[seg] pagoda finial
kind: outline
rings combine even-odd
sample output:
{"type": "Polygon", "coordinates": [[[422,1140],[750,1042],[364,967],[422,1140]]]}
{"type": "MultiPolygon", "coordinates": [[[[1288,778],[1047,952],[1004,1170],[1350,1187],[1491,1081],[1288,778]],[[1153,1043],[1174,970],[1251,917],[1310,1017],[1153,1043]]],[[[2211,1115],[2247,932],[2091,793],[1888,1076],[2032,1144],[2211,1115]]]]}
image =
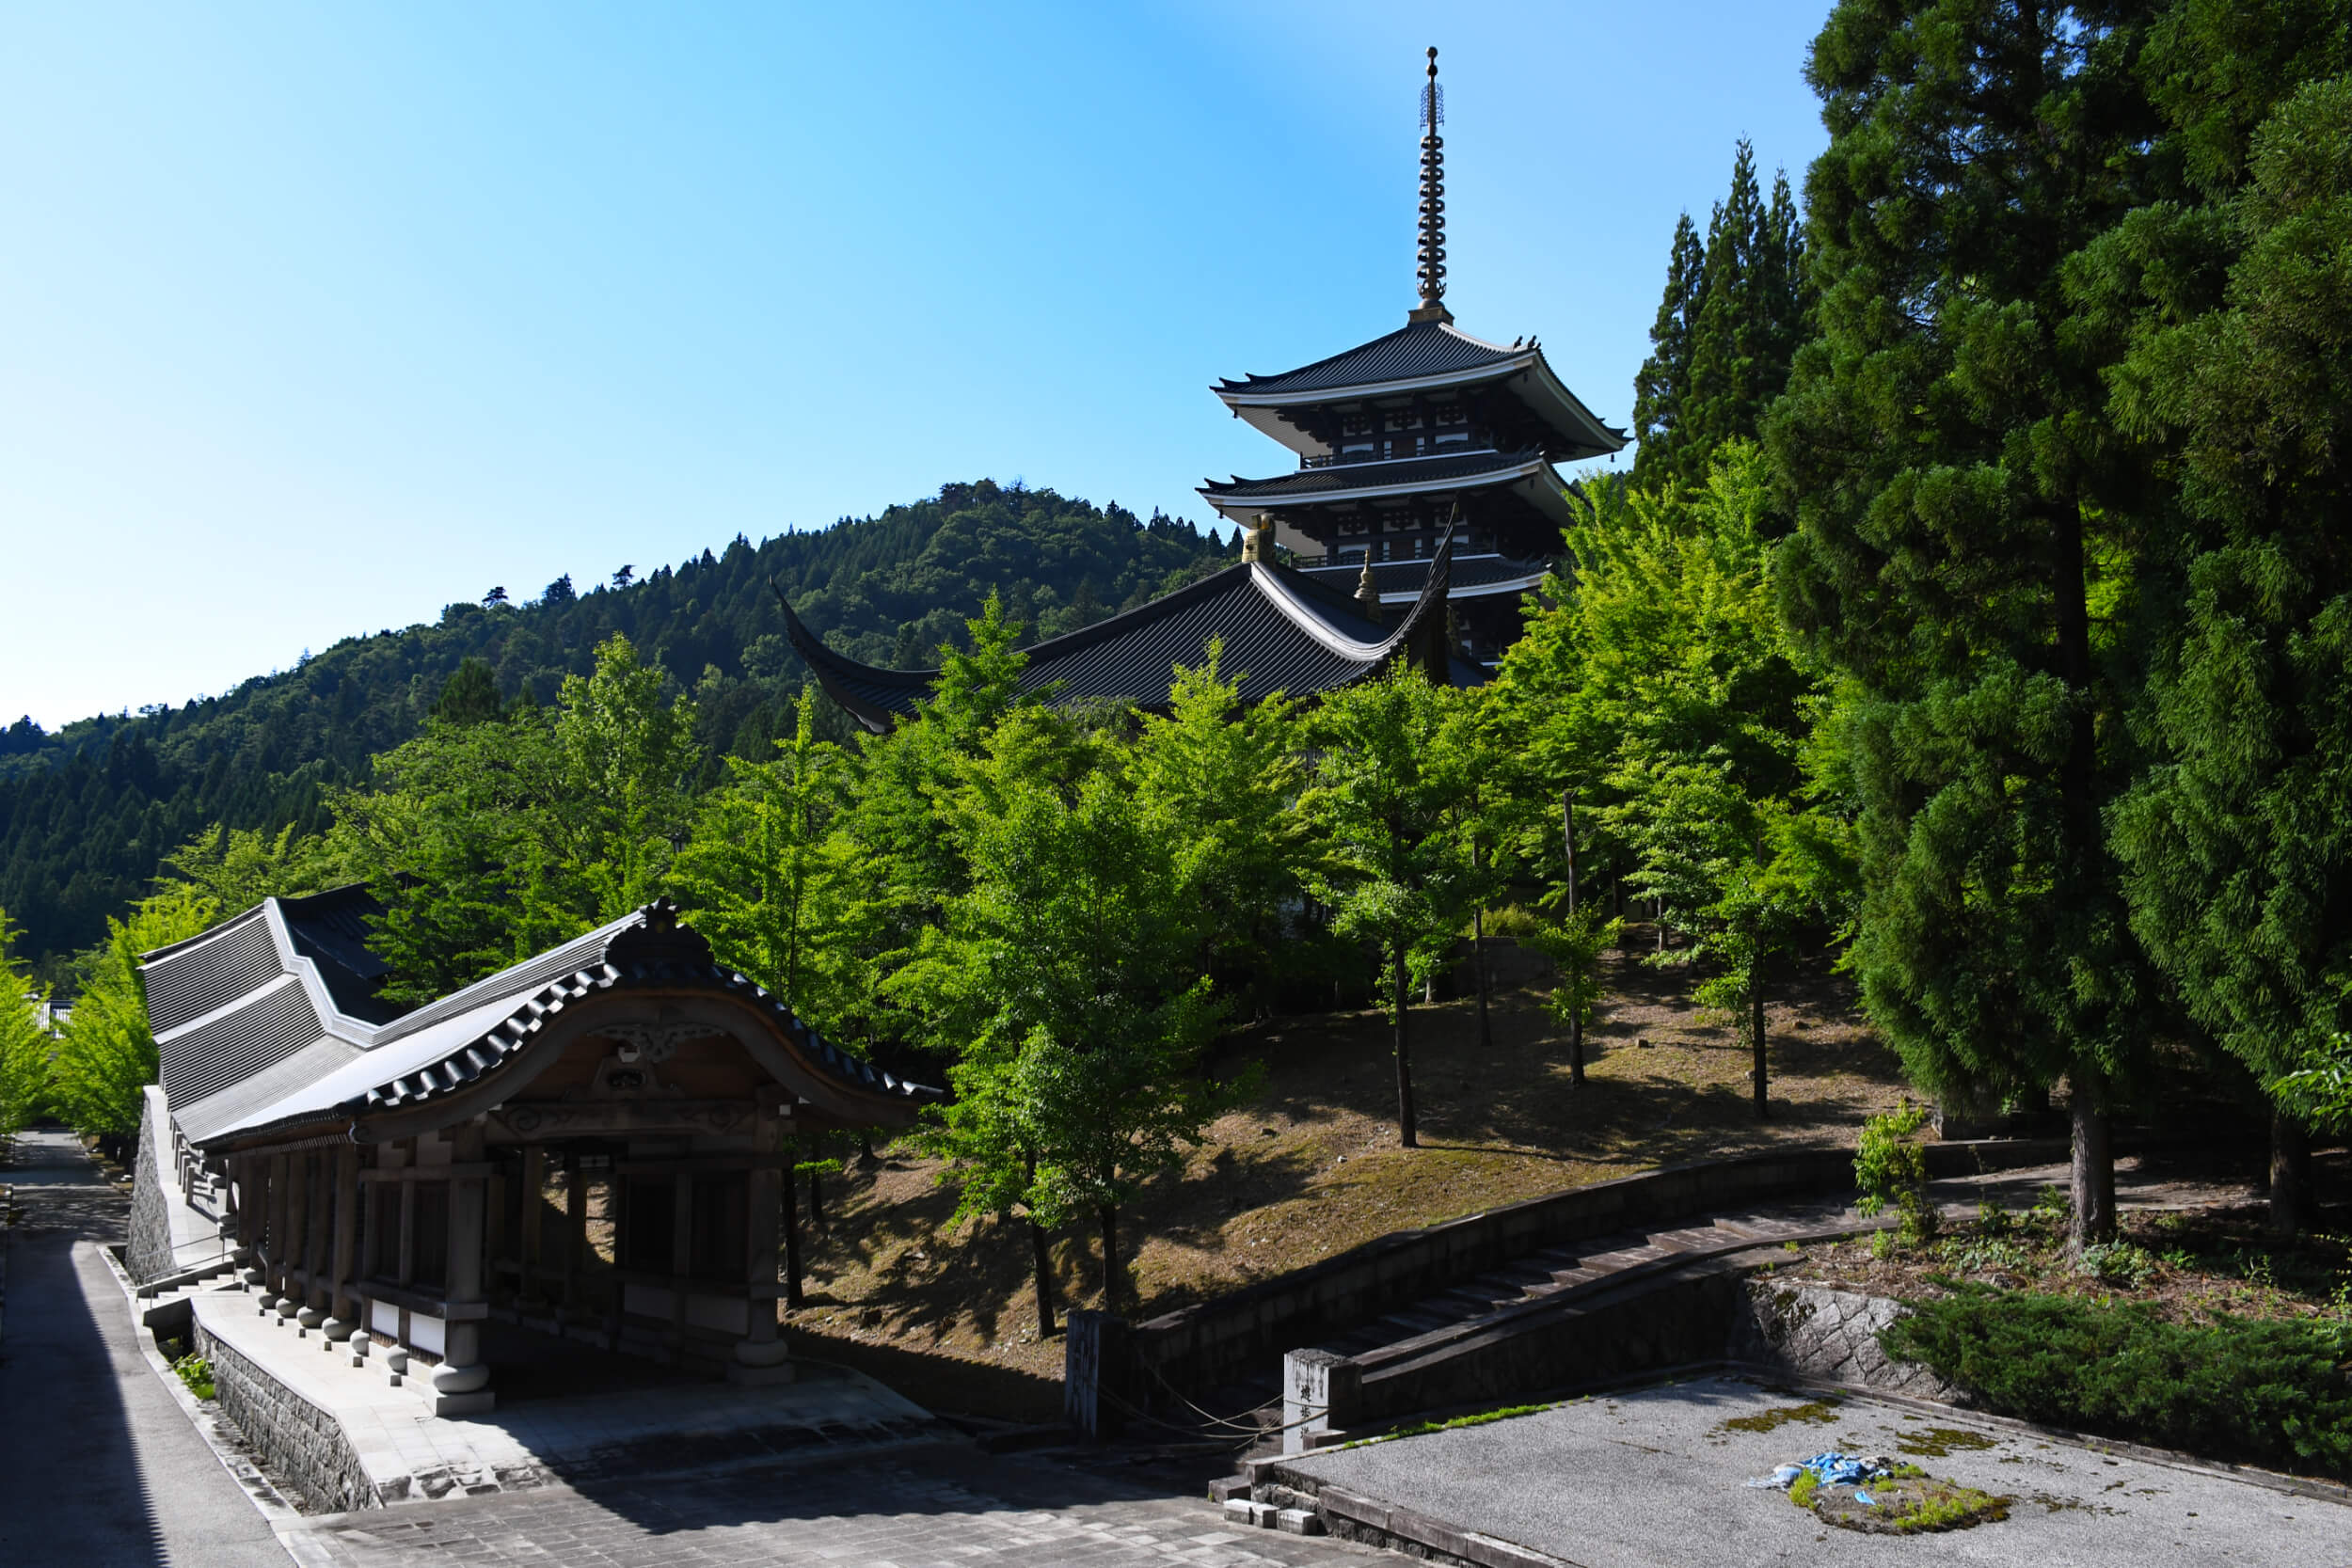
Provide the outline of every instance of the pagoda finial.
{"type": "Polygon", "coordinates": [[[1444,196],[1443,144],[1439,130],[1444,119],[1444,92],[1438,80],[1437,47],[1428,48],[1427,80],[1421,94],[1421,175],[1419,218],[1418,278],[1420,305],[1413,314],[1413,320],[1452,320],[1441,300],[1445,291],[1444,196]]]}

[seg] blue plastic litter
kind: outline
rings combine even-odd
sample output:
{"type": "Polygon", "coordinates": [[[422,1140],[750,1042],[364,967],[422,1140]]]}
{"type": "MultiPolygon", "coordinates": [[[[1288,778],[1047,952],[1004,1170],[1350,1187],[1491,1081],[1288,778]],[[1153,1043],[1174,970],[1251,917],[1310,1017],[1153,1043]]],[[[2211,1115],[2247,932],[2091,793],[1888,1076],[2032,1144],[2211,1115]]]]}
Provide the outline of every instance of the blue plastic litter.
{"type": "Polygon", "coordinates": [[[1836,1450],[1828,1450],[1800,1462],[1799,1467],[1813,1474],[1820,1483],[1858,1485],[1888,1473],[1885,1467],[1870,1460],[1836,1450]]]}
{"type": "Polygon", "coordinates": [[[1857,1487],[1854,1497],[1856,1502],[1866,1507],[1873,1506],[1873,1500],[1867,1493],[1857,1487]]]}

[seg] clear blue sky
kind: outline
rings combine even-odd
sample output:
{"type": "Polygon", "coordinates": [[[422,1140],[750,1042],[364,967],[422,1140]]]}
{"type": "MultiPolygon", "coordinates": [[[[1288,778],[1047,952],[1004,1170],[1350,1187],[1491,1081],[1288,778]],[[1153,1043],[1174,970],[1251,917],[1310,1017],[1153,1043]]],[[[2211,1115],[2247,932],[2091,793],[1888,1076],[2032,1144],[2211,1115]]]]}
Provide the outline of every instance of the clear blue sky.
{"type": "Polygon", "coordinates": [[[928,495],[946,481],[995,476],[1207,522],[1200,478],[1282,470],[1284,453],[1226,415],[1205,388],[1216,376],[1289,368],[1400,325],[1412,299],[1415,103],[1424,46],[1438,45],[1449,101],[1450,303],[1465,329],[1497,340],[1537,333],[1566,381],[1607,420],[1625,424],[1677,214],[1720,197],[1740,135],[1797,179],[1825,140],[1800,66],[1827,2],[1615,5],[1164,4],[1003,5],[160,4],[14,6],[0,55],[0,723],[26,711],[44,724],[221,689],[354,633],[413,623],[501,583],[521,599],[564,571],[582,582],[928,495]]]}

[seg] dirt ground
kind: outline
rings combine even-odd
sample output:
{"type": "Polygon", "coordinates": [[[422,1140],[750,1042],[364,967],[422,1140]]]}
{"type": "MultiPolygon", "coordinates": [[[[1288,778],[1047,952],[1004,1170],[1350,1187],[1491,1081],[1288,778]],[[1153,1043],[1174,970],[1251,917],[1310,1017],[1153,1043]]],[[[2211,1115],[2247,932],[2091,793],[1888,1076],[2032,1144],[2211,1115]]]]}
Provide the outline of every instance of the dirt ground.
{"type": "Polygon", "coordinates": [[[1946,1225],[1934,1240],[1906,1248],[1875,1248],[1862,1241],[1820,1244],[1794,1251],[1772,1273],[1867,1294],[1909,1300],[1935,1299],[1962,1283],[2074,1296],[2102,1303],[2137,1302],[2165,1321],[2210,1324],[2222,1320],[2322,1318],[2352,1323],[2352,1206],[2341,1200],[2352,1191],[2352,1152],[2334,1148],[2315,1159],[2314,1191],[2339,1199],[2319,1209],[2312,1230],[2288,1241],[2267,1233],[2267,1210],[2242,1182],[2182,1183],[2185,1202],[2122,1212],[2116,1243],[2077,1257],[2067,1243],[2065,1200],[2054,1186],[2030,1207],[1986,1208],[1976,1220],[1946,1225]]]}
{"type": "MultiPolygon", "coordinates": [[[[1422,1147],[1398,1147],[1389,1023],[1376,1010],[1279,1018],[1226,1041],[1219,1069],[1263,1062],[1265,1088],[1255,1103],[1218,1121],[1181,1174],[1157,1182],[1121,1226],[1138,1316],[1149,1316],[1324,1259],[1385,1234],[1670,1163],[1734,1154],[1785,1142],[1850,1144],[1861,1120],[1902,1099],[1897,1061],[1858,1015],[1849,984],[1820,964],[1789,977],[1769,1003],[1772,1117],[1759,1123],[1750,1104],[1749,1052],[1729,1021],[1703,1021],[1690,998],[1692,973],[1642,964],[1647,931],[1636,930],[1633,952],[1611,960],[1611,994],[1587,1039],[1587,1085],[1572,1088],[1565,1037],[1542,1010],[1549,977],[1538,961],[1499,943],[1491,1048],[1478,1044],[1473,996],[1412,1009],[1411,1044],[1422,1147]]],[[[1037,1336],[1026,1236],[992,1222],[944,1231],[955,1197],[936,1183],[937,1164],[899,1146],[825,1182],[826,1229],[803,1235],[807,1303],[790,1321],[801,1352],[853,1364],[939,1407],[1049,1417],[1058,1412],[1062,1341],[1037,1336]]],[[[1059,1307],[1100,1305],[1100,1253],[1093,1234],[1054,1237],[1059,1307]]]]}

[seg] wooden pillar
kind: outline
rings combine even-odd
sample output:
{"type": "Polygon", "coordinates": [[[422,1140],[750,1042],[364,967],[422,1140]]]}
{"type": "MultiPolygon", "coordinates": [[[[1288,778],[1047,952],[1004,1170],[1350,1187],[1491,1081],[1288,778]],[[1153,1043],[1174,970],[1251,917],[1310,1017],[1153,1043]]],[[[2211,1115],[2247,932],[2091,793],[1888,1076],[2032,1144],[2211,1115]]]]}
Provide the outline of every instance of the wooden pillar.
{"type": "Polygon", "coordinates": [[[242,1267],[244,1283],[249,1288],[263,1285],[266,1277],[260,1264],[259,1251],[263,1241],[268,1189],[266,1162],[251,1156],[236,1156],[232,1161],[237,1234],[236,1262],[242,1267]]]}
{"type": "Polygon", "coordinates": [[[579,1153],[567,1149],[563,1159],[565,1175],[565,1238],[562,1283],[562,1300],[567,1309],[578,1307],[587,1246],[588,1181],[579,1153]]]}
{"type": "MultiPolygon", "coordinates": [[[[526,1144],[522,1150],[520,1187],[521,1193],[518,1241],[521,1300],[527,1303],[545,1299],[545,1285],[539,1275],[543,1253],[542,1214],[546,1170],[546,1152],[543,1144],[526,1144]]],[[[571,1200],[567,1183],[567,1204],[571,1200]]]]}
{"type": "Polygon", "coordinates": [[[492,1162],[490,1174],[485,1178],[485,1267],[484,1285],[485,1299],[495,1300],[500,1294],[501,1275],[499,1265],[507,1259],[510,1242],[506,1221],[506,1181],[501,1162],[492,1162]]]}
{"type": "Polygon", "coordinates": [[[684,1341],[692,1253],[692,1210],[693,1178],[683,1170],[674,1180],[672,1280],[672,1344],[682,1353],[684,1341]]]}
{"type": "Polygon", "coordinates": [[[266,1225],[265,1255],[272,1306],[282,1303],[292,1290],[286,1274],[291,1261],[290,1228],[290,1209],[293,1199],[289,1155],[278,1154],[269,1156],[269,1211],[266,1225]]]}
{"type": "Polygon", "coordinates": [[[416,1183],[411,1168],[400,1181],[399,1226],[396,1260],[396,1280],[404,1288],[410,1285],[414,1278],[414,1246],[416,1183]]]}
{"type": "Polygon", "coordinates": [[[778,1334],[776,1289],[784,1189],[785,1125],[781,1117],[763,1114],[755,1123],[755,1150],[759,1157],[747,1177],[746,1291],[747,1335],[735,1348],[736,1366],[729,1369],[730,1380],[752,1383],[779,1383],[791,1380],[787,1347],[778,1334]]]}
{"type": "Polygon", "coordinates": [[[340,1148],[333,1154],[334,1196],[330,1316],[325,1326],[328,1339],[338,1341],[348,1339],[358,1327],[361,1307],[352,1290],[358,1268],[358,1233],[359,1223],[359,1149],[356,1145],[340,1148]]]}
{"type": "Polygon", "coordinates": [[[316,1151],[302,1156],[307,1216],[304,1243],[305,1291],[298,1320],[306,1331],[323,1326],[332,1302],[330,1255],[334,1163],[331,1151],[316,1151]]]}
{"type": "MultiPolygon", "coordinates": [[[[475,1307],[485,1302],[485,1263],[486,1180],[483,1175],[457,1175],[450,1181],[444,1299],[452,1309],[475,1307]]],[[[488,1383],[488,1369],[482,1364],[480,1320],[452,1313],[445,1325],[443,1362],[432,1380],[437,1394],[447,1396],[477,1393],[488,1383]]],[[[485,1155],[484,1132],[478,1125],[469,1124],[453,1131],[453,1163],[460,1167],[479,1167],[485,1155]]]]}

